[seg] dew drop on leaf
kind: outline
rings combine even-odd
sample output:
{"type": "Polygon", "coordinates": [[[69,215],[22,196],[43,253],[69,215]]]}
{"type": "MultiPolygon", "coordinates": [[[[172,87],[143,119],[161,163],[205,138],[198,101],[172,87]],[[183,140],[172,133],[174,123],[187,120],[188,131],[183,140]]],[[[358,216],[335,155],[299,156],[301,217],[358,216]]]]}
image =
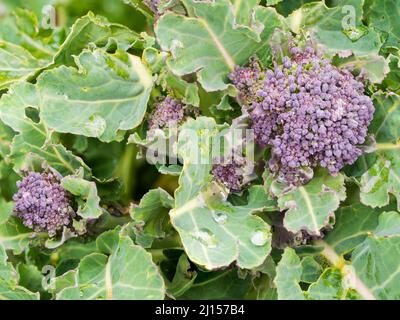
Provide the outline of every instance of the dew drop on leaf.
{"type": "Polygon", "coordinates": [[[220,224],[224,224],[227,220],[228,217],[227,216],[224,212],[220,212],[214,211],[212,212],[213,218],[213,219],[216,223],[220,224]]]}
{"type": "Polygon", "coordinates": [[[359,26],[361,27],[356,27],[350,28],[343,30],[343,32],[350,40],[354,42],[358,40],[362,37],[368,33],[368,29],[364,26],[359,26]]]}
{"type": "Polygon", "coordinates": [[[193,237],[205,246],[209,248],[215,248],[217,245],[218,241],[215,235],[209,230],[204,228],[194,232],[192,234],[193,237]]]}
{"type": "Polygon", "coordinates": [[[270,238],[270,232],[267,230],[258,230],[254,232],[251,237],[251,241],[254,245],[258,246],[262,246],[265,245],[270,238]]]}

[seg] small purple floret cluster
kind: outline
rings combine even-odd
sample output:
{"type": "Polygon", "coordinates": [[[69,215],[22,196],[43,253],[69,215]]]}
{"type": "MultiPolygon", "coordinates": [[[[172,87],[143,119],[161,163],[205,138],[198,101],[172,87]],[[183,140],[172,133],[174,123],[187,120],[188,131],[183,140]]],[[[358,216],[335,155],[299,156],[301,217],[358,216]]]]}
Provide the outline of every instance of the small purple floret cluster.
{"type": "Polygon", "coordinates": [[[48,232],[49,236],[53,236],[65,226],[70,225],[74,212],[70,205],[71,201],[71,195],[62,187],[60,182],[61,178],[56,172],[45,172],[41,173],[33,172],[29,172],[25,178],[21,181],[17,182],[18,191],[13,197],[15,204],[14,212],[18,217],[22,219],[23,223],[26,227],[30,228],[37,232],[48,232]]]}
{"type": "Polygon", "coordinates": [[[169,127],[178,125],[184,120],[185,116],[185,105],[179,100],[173,98],[168,96],[155,104],[155,108],[153,112],[149,118],[149,129],[161,129],[169,127]]]}
{"type": "Polygon", "coordinates": [[[212,173],[214,177],[218,182],[222,184],[231,192],[241,192],[251,179],[253,172],[254,164],[244,157],[240,156],[236,156],[225,163],[219,163],[213,165],[212,173]]]}
{"type": "Polygon", "coordinates": [[[332,175],[337,174],[343,166],[354,163],[363,152],[357,145],[364,144],[367,133],[367,128],[373,117],[374,109],[371,99],[364,94],[364,86],[347,70],[334,67],[329,60],[324,59],[316,53],[313,47],[309,46],[302,49],[293,45],[290,49],[290,56],[285,56],[280,64],[275,64],[274,70],[268,70],[261,81],[257,70],[251,71],[252,66],[246,69],[239,68],[233,72],[230,77],[239,90],[249,90],[244,86],[253,82],[248,77],[254,75],[253,83],[260,81],[264,84],[258,88],[255,96],[249,104],[243,105],[243,112],[250,116],[252,129],[254,129],[256,140],[261,146],[272,146],[272,155],[269,167],[279,180],[294,185],[303,184],[312,177],[307,169],[319,166],[326,168],[332,175]]]}
{"type": "Polygon", "coordinates": [[[261,70],[257,62],[253,61],[249,67],[244,67],[236,66],[234,72],[230,73],[228,77],[235,86],[238,89],[242,92],[251,90],[258,81],[261,75],[261,70]]]}

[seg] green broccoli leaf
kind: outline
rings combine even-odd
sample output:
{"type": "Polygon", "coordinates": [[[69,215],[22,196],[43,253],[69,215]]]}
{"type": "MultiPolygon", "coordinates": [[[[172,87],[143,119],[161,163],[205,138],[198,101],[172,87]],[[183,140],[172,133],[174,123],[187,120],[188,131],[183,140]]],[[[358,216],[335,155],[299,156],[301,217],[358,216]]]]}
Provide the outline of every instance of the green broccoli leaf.
{"type": "Polygon", "coordinates": [[[252,55],[256,54],[262,57],[268,52],[268,41],[274,29],[281,26],[281,20],[273,9],[260,7],[256,7],[253,15],[252,28],[239,25],[235,25],[235,17],[229,0],[220,0],[213,2],[196,2],[192,0],[185,0],[183,2],[188,11],[193,13],[194,17],[187,17],[171,12],[164,15],[158,20],[155,30],[159,44],[163,50],[172,53],[168,62],[169,66],[174,73],[180,76],[196,72],[200,83],[207,91],[213,91],[222,90],[228,88],[227,75],[234,69],[235,65],[245,64],[252,55]]]}
{"type": "Polygon", "coordinates": [[[281,210],[287,210],[284,219],[284,226],[290,231],[295,233],[301,230],[305,230],[311,234],[316,235],[320,235],[320,229],[330,224],[334,216],[334,212],[339,206],[340,202],[344,200],[346,196],[344,184],[344,176],[340,174],[336,176],[331,176],[325,169],[320,169],[316,171],[312,180],[303,186],[296,187],[292,188],[273,180],[270,186],[267,178],[266,183],[269,192],[278,197],[278,205],[281,210]]]}
{"type": "Polygon", "coordinates": [[[57,299],[62,300],[67,299],[78,299],[82,300],[101,299],[113,300],[124,299],[148,300],[153,299],[163,299],[165,292],[165,286],[162,278],[157,268],[151,260],[151,255],[139,246],[135,245],[129,237],[120,235],[118,245],[109,257],[107,255],[99,253],[93,253],[83,258],[77,269],[77,281],[75,285],[62,289],[57,295],[57,299]]]}
{"type": "Polygon", "coordinates": [[[391,93],[387,94],[378,92],[374,96],[375,107],[376,109],[373,120],[370,126],[370,131],[374,134],[376,141],[376,152],[372,155],[376,160],[375,164],[361,177],[361,192],[360,197],[363,204],[376,208],[382,207],[389,204],[390,199],[389,194],[393,194],[397,199],[398,208],[400,211],[400,158],[399,154],[400,144],[400,132],[398,124],[400,119],[400,98],[397,94],[391,93]]]}
{"type": "Polygon", "coordinates": [[[212,181],[211,171],[212,163],[210,158],[212,141],[218,134],[218,127],[212,118],[201,117],[196,120],[190,120],[184,124],[178,142],[178,151],[184,162],[183,170],[179,179],[180,186],[175,193],[175,207],[170,212],[171,222],[181,237],[186,253],[192,261],[209,269],[213,269],[226,266],[236,261],[241,268],[251,268],[260,265],[271,251],[271,233],[269,225],[253,213],[268,210],[275,210],[275,202],[267,197],[261,186],[254,186],[249,191],[248,205],[234,206],[225,200],[224,191],[221,186],[212,181]]]}
{"type": "Polygon", "coordinates": [[[41,99],[41,114],[43,121],[48,127],[60,132],[70,133],[98,138],[103,142],[119,141],[123,139],[125,131],[135,128],[142,122],[153,83],[151,76],[138,57],[119,51],[115,55],[108,54],[102,50],[98,49],[91,51],[85,51],[75,59],[78,69],[62,66],[46,72],[39,77],[37,85],[41,99]],[[62,117],[63,121],[59,121],[62,117]]]}

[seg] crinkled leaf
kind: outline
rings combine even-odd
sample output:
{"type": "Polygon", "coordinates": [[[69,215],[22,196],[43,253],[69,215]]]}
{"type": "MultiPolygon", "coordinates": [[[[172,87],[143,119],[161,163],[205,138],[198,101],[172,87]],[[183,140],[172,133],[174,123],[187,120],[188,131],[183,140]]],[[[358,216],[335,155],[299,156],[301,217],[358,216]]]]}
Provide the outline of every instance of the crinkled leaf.
{"type": "Polygon", "coordinates": [[[8,283],[16,285],[18,281],[18,274],[10,262],[8,262],[8,257],[5,249],[1,243],[0,246],[0,281],[5,281],[3,282],[8,283]]]}
{"type": "Polygon", "coordinates": [[[333,55],[338,53],[340,57],[347,57],[354,53],[353,57],[346,59],[344,63],[351,67],[357,68],[373,82],[381,82],[388,70],[388,62],[383,57],[378,55],[380,48],[382,44],[380,38],[379,33],[372,28],[365,27],[362,23],[363,12],[362,10],[363,0],[338,0],[333,7],[328,7],[323,1],[308,3],[299,9],[293,12],[288,18],[288,22],[292,30],[297,33],[301,33],[305,29],[311,30],[315,35],[317,41],[323,47],[325,51],[333,55]]]}
{"type": "Polygon", "coordinates": [[[28,78],[34,74],[37,70],[45,66],[46,62],[41,61],[37,59],[28,51],[21,46],[10,43],[4,42],[0,40],[0,90],[5,89],[9,87],[14,83],[28,78]]]}
{"type": "Polygon", "coordinates": [[[183,171],[179,179],[179,187],[175,193],[175,207],[170,212],[171,222],[180,235],[186,252],[189,258],[196,263],[210,269],[226,266],[236,261],[241,268],[251,268],[260,265],[269,253],[271,249],[271,236],[270,227],[260,218],[254,215],[255,212],[274,209],[274,201],[268,198],[261,186],[255,186],[250,189],[248,204],[236,207],[224,200],[223,189],[212,181],[210,173],[212,166],[210,157],[212,141],[218,133],[218,128],[213,118],[200,117],[195,120],[190,120],[183,126],[178,143],[178,150],[184,161],[183,171]]]}
{"type": "Polygon", "coordinates": [[[373,156],[377,158],[375,163],[361,178],[361,192],[360,197],[362,203],[374,207],[382,207],[390,203],[389,193],[392,193],[397,199],[398,207],[400,210],[400,152],[400,130],[398,124],[400,120],[400,98],[397,94],[391,93],[392,94],[376,93],[374,99],[376,109],[373,120],[370,126],[370,132],[374,134],[376,141],[376,152],[373,156]]]}
{"type": "Polygon", "coordinates": [[[323,270],[320,264],[311,256],[305,256],[301,261],[302,271],[301,280],[302,282],[311,283],[317,281],[323,270]]]}
{"type": "Polygon", "coordinates": [[[301,8],[293,12],[288,18],[288,22],[293,32],[299,33],[302,28],[312,30],[320,43],[328,50],[333,53],[340,53],[341,56],[346,56],[352,53],[358,56],[368,55],[372,53],[378,53],[381,45],[379,34],[372,29],[369,29],[362,25],[362,6],[363,0],[339,0],[334,7],[327,7],[323,1],[308,3],[301,8]],[[354,21],[354,26],[351,25],[354,21]]]}
{"type": "Polygon", "coordinates": [[[250,24],[253,12],[256,7],[260,2],[260,0],[230,0],[233,6],[235,20],[237,24],[245,25],[249,25],[250,24]]]}
{"type": "Polygon", "coordinates": [[[57,258],[57,263],[60,264],[64,263],[69,260],[73,260],[80,261],[83,257],[92,253],[98,251],[95,241],[87,242],[83,242],[76,238],[69,240],[56,250],[55,249],[54,254],[57,258]]]}
{"type": "Polygon", "coordinates": [[[398,94],[400,94],[400,57],[397,55],[392,55],[392,54],[388,56],[389,64],[390,71],[389,72],[383,81],[381,88],[383,89],[387,88],[387,90],[389,90],[398,94]]]}
{"type": "Polygon", "coordinates": [[[19,45],[27,50],[38,59],[48,63],[53,59],[57,48],[64,39],[64,31],[55,25],[50,28],[44,28],[45,24],[43,20],[39,22],[39,17],[44,17],[43,14],[38,15],[28,10],[18,8],[13,12],[13,16],[16,29],[16,39],[13,34],[10,39],[6,34],[5,39],[19,45]]]}
{"type": "Polygon", "coordinates": [[[361,193],[360,197],[363,204],[368,205],[374,208],[378,207],[382,207],[389,204],[390,198],[389,193],[393,194],[397,200],[399,211],[400,209],[400,161],[396,162],[389,161],[380,158],[362,177],[361,182],[361,193]]]}
{"type": "Polygon", "coordinates": [[[76,285],[77,279],[77,273],[75,270],[71,270],[57,277],[50,279],[49,285],[45,289],[47,290],[54,295],[55,295],[60,292],[64,289],[73,287],[76,285]]]}
{"type": "Polygon", "coordinates": [[[117,228],[103,232],[96,240],[96,242],[97,250],[102,253],[107,255],[111,255],[118,247],[119,237],[119,235],[121,231],[121,227],[118,226],[117,228]]]}
{"type": "Polygon", "coordinates": [[[170,209],[174,207],[174,200],[167,192],[160,188],[151,190],[143,196],[138,206],[131,207],[130,214],[136,225],[138,230],[136,232],[142,235],[146,235],[153,239],[164,237],[169,230],[170,226],[168,213],[170,209]]]}
{"type": "Polygon", "coordinates": [[[370,55],[364,56],[359,57],[359,56],[352,55],[349,57],[341,59],[339,58],[337,63],[334,64],[341,68],[348,68],[358,73],[365,78],[369,80],[373,83],[381,83],[389,72],[390,70],[389,63],[389,59],[386,59],[382,56],[377,53],[371,53],[370,55]]]}
{"type": "Polygon", "coordinates": [[[52,167],[62,174],[71,174],[81,167],[84,167],[87,171],[89,170],[80,158],[75,156],[61,145],[56,143],[56,138],[53,144],[51,133],[42,121],[36,122],[27,116],[27,109],[31,108],[34,110],[39,108],[40,102],[35,86],[29,83],[21,83],[14,86],[10,89],[9,93],[2,96],[0,102],[0,119],[19,134],[13,137],[10,157],[14,163],[16,169],[22,169],[26,164],[26,160],[27,154],[33,153],[42,158],[52,167]]]}
{"type": "Polygon", "coordinates": [[[367,235],[375,229],[378,223],[379,212],[369,207],[358,204],[354,204],[350,206],[339,208],[335,213],[335,224],[333,230],[330,231],[324,239],[338,254],[345,254],[352,250],[358,245],[363,242],[367,235]]]}
{"type": "Polygon", "coordinates": [[[312,234],[319,235],[320,229],[329,223],[329,219],[333,217],[335,211],[339,206],[340,202],[344,200],[346,195],[344,184],[344,179],[343,175],[331,176],[326,170],[320,169],[316,171],[312,180],[303,186],[292,188],[288,188],[281,184],[275,181],[270,185],[270,191],[278,197],[278,204],[281,210],[287,210],[284,219],[284,226],[290,231],[295,233],[301,230],[305,230],[312,234]]]}
{"type": "Polygon", "coordinates": [[[228,85],[227,78],[228,73],[233,71],[235,65],[241,65],[247,62],[250,56],[254,54],[264,55],[268,48],[267,41],[275,28],[279,27],[281,23],[274,9],[258,7],[255,10],[252,23],[253,29],[235,24],[235,15],[229,0],[221,0],[210,2],[199,2],[191,0],[185,0],[184,4],[187,9],[194,14],[194,17],[187,17],[173,13],[167,13],[158,20],[155,30],[158,41],[163,50],[171,52],[172,57],[168,60],[170,69],[179,76],[197,72],[199,82],[208,91],[213,91],[226,89],[228,85]],[[263,30],[258,30],[261,25],[263,30]]]}
{"type": "Polygon", "coordinates": [[[178,298],[184,300],[225,300],[230,299],[234,300],[243,299],[252,285],[250,277],[243,279],[239,278],[237,270],[222,270],[224,271],[208,272],[203,272],[199,273],[192,287],[181,296],[178,298]]]}
{"type": "Polygon", "coordinates": [[[108,22],[106,18],[100,16],[96,16],[90,12],[87,15],[77,20],[72,27],[65,41],[61,46],[54,59],[54,63],[58,65],[62,64],[71,66],[74,65],[74,56],[80,54],[84,49],[88,48],[89,44],[94,44],[98,47],[106,47],[106,49],[115,42],[117,43],[119,48],[126,50],[133,46],[137,42],[141,41],[140,36],[125,26],[108,22]]]}
{"type": "Polygon", "coordinates": [[[246,299],[269,300],[277,300],[277,292],[276,287],[273,281],[276,275],[276,265],[274,261],[269,255],[262,265],[252,270],[255,274],[255,276],[252,280],[252,289],[247,293],[246,299]]]}
{"type": "Polygon", "coordinates": [[[41,115],[45,124],[56,131],[92,137],[96,137],[105,142],[118,141],[122,140],[125,131],[135,128],[142,122],[153,83],[151,76],[138,57],[120,51],[113,55],[98,49],[92,52],[85,51],[75,59],[79,69],[62,66],[48,71],[41,75],[37,84],[41,97],[41,115]]]}
{"type": "Polygon", "coordinates": [[[346,299],[347,294],[348,294],[347,290],[344,286],[342,273],[339,269],[333,268],[327,268],[318,280],[310,286],[307,292],[307,299],[314,300],[341,300],[346,299]]]}
{"type": "Polygon", "coordinates": [[[305,300],[304,294],[299,284],[302,274],[302,268],[300,259],[292,248],[286,248],[279,263],[278,263],[276,271],[276,276],[274,282],[277,288],[278,295],[278,299],[283,300],[305,300]]]}
{"type": "Polygon", "coordinates": [[[176,271],[174,277],[171,282],[168,286],[168,290],[169,294],[176,298],[181,296],[192,287],[196,279],[197,275],[197,271],[190,271],[191,266],[189,261],[186,255],[182,254],[177,264],[176,271]]]}
{"type": "Polygon", "coordinates": [[[169,91],[177,98],[182,100],[186,104],[198,107],[200,103],[199,93],[198,87],[196,83],[190,83],[175,75],[166,68],[163,73],[160,74],[158,81],[162,86],[165,89],[169,91]]]}
{"type": "Polygon", "coordinates": [[[4,248],[8,250],[13,250],[17,254],[21,253],[27,246],[30,241],[30,239],[34,234],[32,230],[27,228],[23,226],[22,222],[18,218],[14,217],[10,217],[8,221],[0,225],[0,243],[4,248]]]}
{"type": "Polygon", "coordinates": [[[400,4],[395,0],[386,0],[383,2],[368,0],[366,0],[364,5],[365,11],[365,18],[368,24],[369,25],[376,28],[386,34],[386,41],[384,44],[385,47],[400,48],[400,43],[399,39],[400,37],[400,23],[398,18],[400,14],[400,4]]]}
{"type": "Polygon", "coordinates": [[[0,224],[1,224],[7,221],[12,213],[14,207],[14,203],[5,201],[3,198],[0,198],[0,224]]]}
{"type": "Polygon", "coordinates": [[[26,289],[20,286],[12,286],[8,284],[1,280],[0,281],[0,300],[39,300],[39,293],[33,293],[26,289]]]}
{"type": "Polygon", "coordinates": [[[5,248],[0,242],[0,300],[37,300],[39,297],[39,295],[31,292],[25,288],[18,285],[19,277],[17,272],[14,268],[11,263],[7,261],[8,259],[5,248]]]}
{"type": "Polygon", "coordinates": [[[400,299],[400,246],[400,214],[397,212],[389,212],[382,214],[379,218],[379,224],[375,231],[359,246],[355,250],[352,255],[352,264],[357,274],[377,299],[400,299]]]}
{"type": "Polygon", "coordinates": [[[4,89],[9,87],[15,82],[32,77],[41,69],[49,65],[55,53],[56,48],[61,40],[59,35],[57,35],[58,29],[52,31],[44,36],[36,14],[30,11],[18,8],[13,12],[13,16],[0,20],[0,89],[4,89]]]}
{"type": "Polygon", "coordinates": [[[2,0],[2,4],[4,4],[6,8],[10,10],[14,10],[14,9],[23,7],[36,13],[36,14],[40,14],[42,11],[44,6],[54,4],[56,0],[32,0],[28,1],[22,0],[2,0]]]}
{"type": "Polygon", "coordinates": [[[68,176],[63,178],[61,183],[64,189],[65,189],[75,196],[78,206],[77,214],[82,217],[86,219],[90,219],[97,218],[103,213],[103,209],[100,206],[100,198],[97,193],[97,188],[95,182],[91,181],[84,180],[82,177],[83,171],[82,174],[74,176],[68,176]]]}
{"type": "Polygon", "coordinates": [[[19,275],[19,285],[33,292],[39,292],[44,291],[44,289],[42,285],[43,279],[43,275],[40,271],[37,266],[30,264],[22,264],[22,263],[17,266],[17,270],[19,275]]]}
{"type": "Polygon", "coordinates": [[[124,299],[134,299],[138,300],[149,299],[163,299],[165,291],[164,282],[157,268],[153,263],[151,259],[151,255],[139,246],[136,246],[128,236],[120,236],[118,246],[109,257],[107,255],[96,253],[91,254],[82,259],[78,267],[78,274],[77,285],[63,289],[57,296],[58,299],[80,299],[84,300],[101,299],[113,300],[124,299]]]}

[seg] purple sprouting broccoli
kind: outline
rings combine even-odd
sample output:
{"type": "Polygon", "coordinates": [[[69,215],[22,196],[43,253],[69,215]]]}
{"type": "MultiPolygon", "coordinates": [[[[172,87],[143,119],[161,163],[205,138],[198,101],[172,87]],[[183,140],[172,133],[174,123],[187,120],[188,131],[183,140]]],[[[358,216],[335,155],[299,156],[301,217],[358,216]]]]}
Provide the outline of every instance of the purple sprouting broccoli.
{"type": "Polygon", "coordinates": [[[236,66],[234,71],[229,74],[228,77],[234,85],[239,91],[239,97],[242,103],[246,105],[252,102],[260,86],[260,81],[262,74],[260,66],[258,62],[254,59],[252,59],[249,65],[245,67],[236,66]]]}
{"type": "Polygon", "coordinates": [[[185,104],[180,100],[168,96],[163,98],[156,103],[153,111],[150,115],[148,120],[149,128],[150,130],[159,129],[165,129],[165,128],[178,126],[184,122],[188,117],[196,117],[199,113],[199,109],[185,104]]]}
{"type": "Polygon", "coordinates": [[[32,229],[37,232],[47,232],[52,237],[65,226],[70,225],[74,212],[71,206],[71,196],[61,185],[61,176],[57,173],[52,171],[40,173],[34,172],[29,172],[21,181],[17,182],[18,191],[13,197],[15,204],[14,212],[17,217],[21,218],[25,226],[32,229]]]}
{"type": "MultiPolygon", "coordinates": [[[[327,168],[330,173],[334,175],[344,166],[355,162],[362,152],[358,145],[364,144],[367,133],[367,128],[373,117],[374,109],[371,99],[364,94],[364,86],[347,69],[340,69],[332,65],[330,61],[317,54],[312,46],[308,46],[302,49],[293,45],[290,49],[290,56],[285,56],[280,64],[275,63],[275,69],[266,71],[262,87],[257,86],[258,90],[250,106],[243,106],[243,113],[249,114],[256,141],[263,146],[271,146],[272,156],[269,165],[271,171],[276,174],[279,180],[294,185],[302,184],[312,177],[309,169],[319,166],[327,168]]],[[[241,83],[236,78],[235,83],[241,83]]]]}
{"type": "Polygon", "coordinates": [[[228,161],[223,162],[219,162],[213,165],[212,173],[214,177],[218,182],[222,184],[231,192],[237,193],[242,191],[251,180],[253,179],[254,165],[250,160],[245,157],[236,154],[233,158],[228,161]]]}
{"type": "Polygon", "coordinates": [[[149,117],[149,129],[163,129],[169,127],[178,125],[184,120],[185,116],[185,105],[181,101],[168,96],[155,104],[155,109],[149,117]]]}

